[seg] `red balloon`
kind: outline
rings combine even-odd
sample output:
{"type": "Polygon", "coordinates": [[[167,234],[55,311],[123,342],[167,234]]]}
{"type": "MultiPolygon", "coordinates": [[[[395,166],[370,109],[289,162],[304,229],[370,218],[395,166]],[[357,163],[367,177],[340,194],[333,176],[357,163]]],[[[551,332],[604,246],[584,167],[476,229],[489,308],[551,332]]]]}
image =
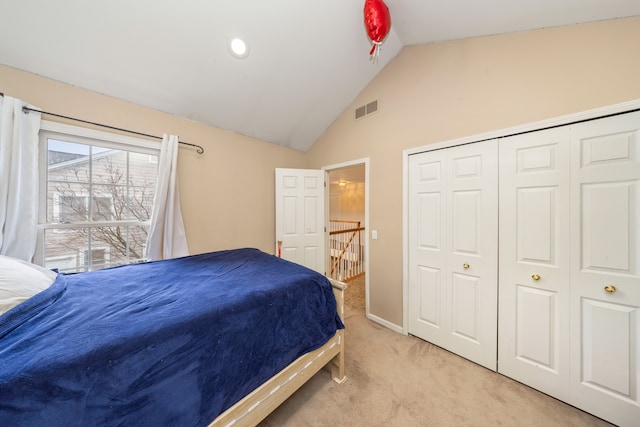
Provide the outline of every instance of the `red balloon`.
{"type": "Polygon", "coordinates": [[[373,55],[376,50],[382,43],[390,31],[391,25],[391,20],[388,8],[383,0],[365,0],[364,9],[364,22],[367,33],[370,39],[374,44],[369,55],[373,55]]]}

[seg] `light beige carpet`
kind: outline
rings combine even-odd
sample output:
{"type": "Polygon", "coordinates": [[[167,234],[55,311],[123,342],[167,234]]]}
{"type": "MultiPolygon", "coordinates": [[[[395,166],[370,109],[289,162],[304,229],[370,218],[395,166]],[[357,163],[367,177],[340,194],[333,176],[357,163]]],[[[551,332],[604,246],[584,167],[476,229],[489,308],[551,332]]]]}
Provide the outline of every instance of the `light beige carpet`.
{"type": "Polygon", "coordinates": [[[426,426],[529,426],[534,427],[611,426],[606,422],[503,376],[479,366],[447,351],[416,338],[396,333],[365,318],[364,311],[346,306],[346,372],[349,379],[341,385],[332,382],[328,370],[323,369],[266,419],[261,423],[261,427],[338,426],[397,426],[401,427],[426,426]]]}
{"type": "Polygon", "coordinates": [[[365,276],[360,276],[360,277],[351,281],[347,283],[347,288],[345,292],[345,305],[360,311],[365,312],[365,276]]]}

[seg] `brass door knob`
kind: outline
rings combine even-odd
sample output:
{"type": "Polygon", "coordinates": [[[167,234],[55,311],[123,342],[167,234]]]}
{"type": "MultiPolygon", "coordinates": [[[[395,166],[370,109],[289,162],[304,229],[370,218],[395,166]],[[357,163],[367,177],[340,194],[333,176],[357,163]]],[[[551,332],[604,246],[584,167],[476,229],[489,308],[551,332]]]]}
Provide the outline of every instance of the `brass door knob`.
{"type": "Polygon", "coordinates": [[[469,269],[470,267],[471,266],[467,263],[464,263],[463,266],[464,269],[469,269]]]}
{"type": "Polygon", "coordinates": [[[541,276],[537,274],[533,274],[531,277],[532,277],[532,279],[537,281],[540,280],[541,276]]]}
{"type": "Polygon", "coordinates": [[[616,292],[616,287],[612,285],[606,285],[604,288],[604,289],[607,293],[612,294],[616,292]]]}

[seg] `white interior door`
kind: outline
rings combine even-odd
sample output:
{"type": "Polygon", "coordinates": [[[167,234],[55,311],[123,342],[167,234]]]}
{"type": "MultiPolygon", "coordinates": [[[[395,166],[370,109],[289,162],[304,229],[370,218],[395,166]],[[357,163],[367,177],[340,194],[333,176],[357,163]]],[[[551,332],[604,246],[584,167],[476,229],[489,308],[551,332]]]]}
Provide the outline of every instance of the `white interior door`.
{"type": "Polygon", "coordinates": [[[325,268],[325,172],[321,170],[293,169],[276,168],[276,177],[275,203],[276,209],[276,253],[285,259],[302,265],[324,274],[325,268]]]}
{"type": "Polygon", "coordinates": [[[409,319],[408,332],[438,345],[492,370],[496,370],[497,346],[497,200],[498,177],[496,140],[413,155],[409,160],[409,319]]]}
{"type": "Polygon", "coordinates": [[[640,422],[640,252],[640,113],[635,113],[575,125],[572,134],[571,158],[572,166],[572,233],[575,237],[572,243],[571,348],[571,370],[572,404],[621,426],[637,426],[640,422]]]}
{"type": "Polygon", "coordinates": [[[499,207],[500,224],[499,287],[498,368],[499,372],[564,401],[569,400],[569,370],[570,222],[569,127],[564,127],[501,139],[499,145],[500,200],[499,207]]]}

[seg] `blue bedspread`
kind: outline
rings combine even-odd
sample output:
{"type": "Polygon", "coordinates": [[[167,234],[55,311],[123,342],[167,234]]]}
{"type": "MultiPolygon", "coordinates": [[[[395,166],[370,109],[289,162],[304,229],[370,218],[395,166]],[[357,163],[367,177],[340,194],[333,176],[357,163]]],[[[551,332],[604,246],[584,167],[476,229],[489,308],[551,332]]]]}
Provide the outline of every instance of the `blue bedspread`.
{"type": "Polygon", "coordinates": [[[53,286],[0,316],[0,426],[205,426],[221,413],[302,354],[320,347],[343,326],[336,312],[336,305],[330,284],[325,277],[308,269],[254,249],[238,249],[70,275],[59,274],[53,286]]]}

